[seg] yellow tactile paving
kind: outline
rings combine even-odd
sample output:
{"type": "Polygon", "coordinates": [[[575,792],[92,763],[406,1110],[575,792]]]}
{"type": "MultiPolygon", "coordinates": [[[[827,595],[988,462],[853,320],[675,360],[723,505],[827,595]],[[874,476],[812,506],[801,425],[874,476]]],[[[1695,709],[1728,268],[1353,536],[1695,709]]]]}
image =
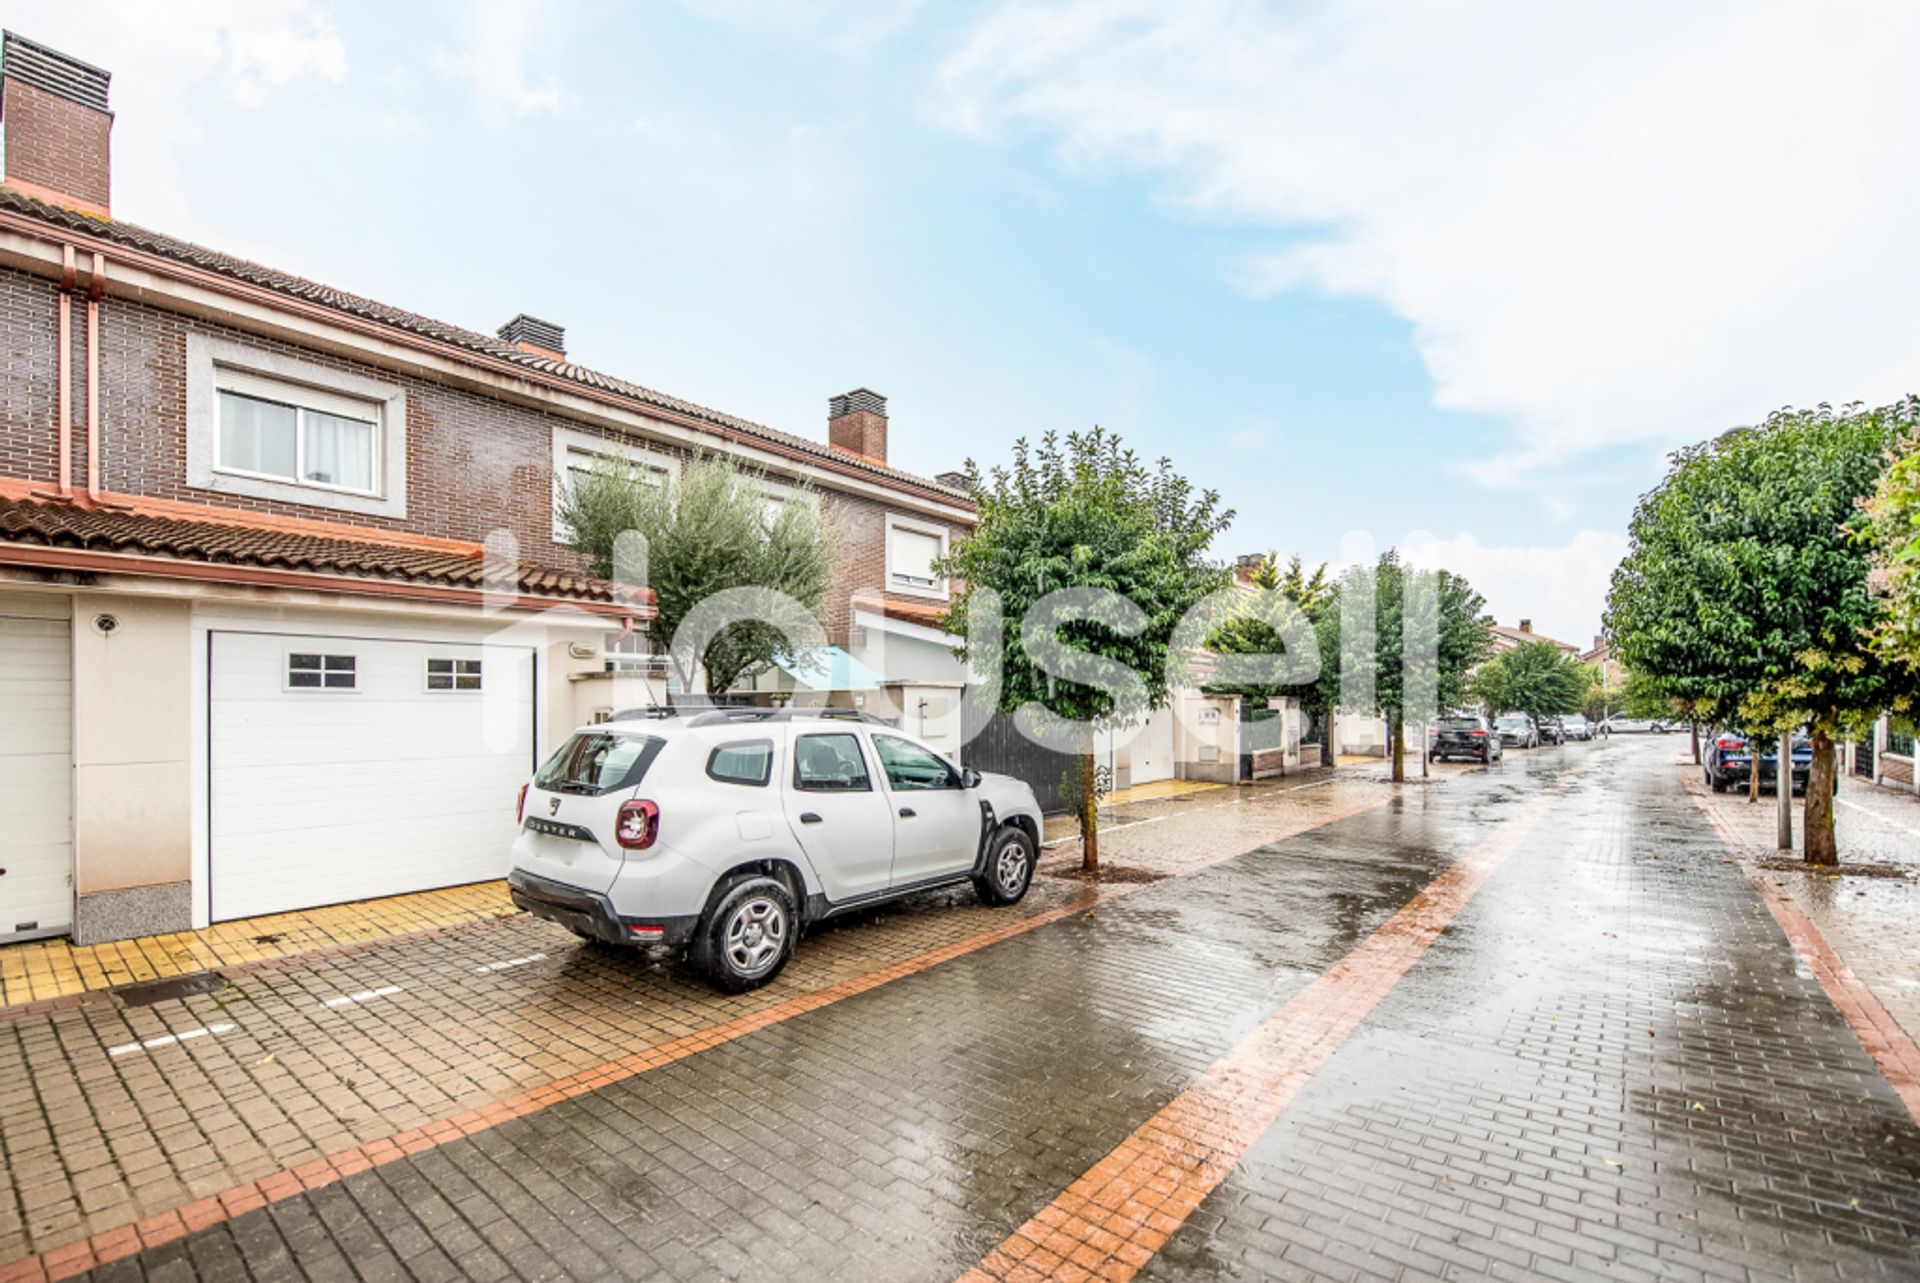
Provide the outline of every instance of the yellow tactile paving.
{"type": "Polygon", "coordinates": [[[0,1009],[138,982],[169,978],[219,967],[285,957],[324,948],[503,917],[516,913],[503,882],[487,883],[221,923],[203,930],[145,937],[92,946],[77,946],[65,938],[0,946],[0,1009]]]}
{"type": "Polygon", "coordinates": [[[1183,796],[1226,787],[1218,783],[1182,780],[1165,780],[1135,786],[1110,792],[1101,799],[1101,807],[1108,807],[1183,796]]]}

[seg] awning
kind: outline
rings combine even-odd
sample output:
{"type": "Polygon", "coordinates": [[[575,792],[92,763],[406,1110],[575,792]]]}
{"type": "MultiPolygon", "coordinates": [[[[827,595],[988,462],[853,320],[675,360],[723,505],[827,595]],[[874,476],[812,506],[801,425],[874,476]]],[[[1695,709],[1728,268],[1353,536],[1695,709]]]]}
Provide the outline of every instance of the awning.
{"type": "Polygon", "coordinates": [[[787,659],[776,660],[777,666],[802,686],[815,691],[863,691],[879,689],[885,678],[841,648],[830,645],[806,649],[787,659]]]}

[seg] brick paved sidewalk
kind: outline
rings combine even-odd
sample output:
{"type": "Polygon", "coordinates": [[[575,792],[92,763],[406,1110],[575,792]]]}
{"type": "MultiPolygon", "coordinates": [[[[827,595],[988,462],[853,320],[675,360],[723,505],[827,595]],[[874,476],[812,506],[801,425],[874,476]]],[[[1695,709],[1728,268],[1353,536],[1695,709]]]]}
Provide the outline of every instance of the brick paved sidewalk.
{"type": "Polygon", "coordinates": [[[145,937],[95,946],[77,946],[65,938],[0,945],[0,1011],[107,989],[497,919],[517,914],[502,881],[222,923],[204,930],[145,937]]]}
{"type": "MultiPolygon", "coordinates": [[[[1836,797],[1835,824],[1842,865],[1840,871],[1765,870],[1760,875],[1791,901],[1912,1040],[1920,1041],[1920,800],[1845,779],[1836,797]],[[1848,864],[1873,863],[1906,868],[1907,878],[1866,877],[1846,873],[1848,864]]],[[[1699,804],[1728,826],[1752,859],[1798,859],[1800,852],[1777,851],[1775,799],[1768,793],[1756,805],[1737,795],[1712,795],[1700,785],[1694,768],[1684,762],[1679,769],[1699,804]]],[[[1794,801],[1794,834],[1797,849],[1802,841],[1802,802],[1794,801]]]]}
{"type": "Polygon", "coordinates": [[[116,999],[1,1023],[0,1135],[19,1208],[14,1242],[53,1253],[29,1267],[64,1275],[100,1253],[102,1277],[727,1277],[952,1278],[976,1265],[1162,1112],[1223,1072],[1272,1072],[1287,1043],[1241,1062],[1278,1015],[1311,1013],[1328,984],[1366,999],[1274,1110],[1278,1121],[1225,1151],[1195,1132],[1194,1164],[1230,1158],[1184,1217],[1157,1211],[1154,1277],[1912,1277],[1920,1260],[1920,1131],[1787,943],[1662,754],[1626,744],[1545,751],[1405,790],[1363,780],[1227,797],[1109,835],[1108,860],[1182,874],[1156,883],[1095,888],[1046,876],[1013,914],[928,898],[812,938],[777,985],[724,1000],[661,968],[575,946],[528,919],[245,974],[229,992],[123,1010],[116,999]],[[181,1033],[230,1023],[228,1031],[111,1054],[133,1023],[181,1033]],[[1423,942],[1413,954],[1378,954],[1404,919],[1423,942]],[[103,1172],[127,1186],[86,1207],[103,1172]]]}
{"type": "MultiPolygon", "coordinates": [[[[439,1122],[761,1012],[997,930],[1009,919],[1041,918],[1088,894],[1083,886],[1043,876],[1016,911],[983,910],[964,893],[941,893],[843,920],[810,939],[777,984],[755,994],[724,998],[672,968],[585,946],[557,927],[522,916],[491,923],[486,930],[457,930],[206,976],[208,992],[146,1003],[137,995],[93,994],[57,1010],[0,1016],[0,1146],[18,1202],[0,1202],[0,1262],[139,1220],[263,1177],[439,1122]]],[[[1325,788],[1221,790],[1230,800],[1194,811],[1194,827],[1139,826],[1108,837],[1109,858],[1170,873],[1204,867],[1248,848],[1386,801],[1378,786],[1337,784],[1325,788]]],[[[1115,814],[1164,814],[1171,801],[1115,814]]]]}

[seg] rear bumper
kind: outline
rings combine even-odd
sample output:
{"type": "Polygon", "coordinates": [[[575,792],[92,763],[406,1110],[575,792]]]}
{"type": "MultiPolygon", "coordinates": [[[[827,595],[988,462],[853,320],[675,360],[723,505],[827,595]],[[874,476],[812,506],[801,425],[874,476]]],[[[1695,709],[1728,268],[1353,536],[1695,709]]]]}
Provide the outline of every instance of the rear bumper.
{"type": "Polygon", "coordinates": [[[558,924],[583,935],[616,945],[682,947],[690,940],[698,921],[698,916],[638,919],[622,919],[614,910],[611,900],[604,894],[550,880],[515,869],[508,876],[510,895],[517,907],[533,915],[558,924]],[[659,928],[640,935],[634,927],[659,928]]]}

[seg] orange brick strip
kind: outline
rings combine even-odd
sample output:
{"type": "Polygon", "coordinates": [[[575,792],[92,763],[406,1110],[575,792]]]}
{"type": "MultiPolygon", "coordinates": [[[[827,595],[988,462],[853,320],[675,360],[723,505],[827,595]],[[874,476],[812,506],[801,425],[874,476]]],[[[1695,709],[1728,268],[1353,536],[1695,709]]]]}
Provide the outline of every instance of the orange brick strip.
{"type": "Polygon", "coordinates": [[[1380,927],[1203,1073],[1193,1086],[1174,1099],[965,1274],[959,1283],[1025,1283],[1129,1280],[1156,1254],[1365,1018],[1454,919],[1490,875],[1513,853],[1578,766],[1557,779],[1484,842],[1445,870],[1380,927]]]}
{"type": "Polygon", "coordinates": [[[1776,886],[1756,861],[1764,856],[1735,831],[1689,777],[1684,781],[1689,793],[1721,837],[1723,842],[1738,858],[1738,863],[1803,962],[1816,979],[1915,1120],[1920,1125],[1920,1048],[1826,941],[1818,929],[1793,900],[1776,886]]]}
{"type": "MultiPolygon", "coordinates": [[[[1140,889],[1140,883],[1099,884],[1061,905],[811,993],[795,996],[767,1008],[454,1116],[314,1160],[301,1166],[231,1188],[213,1196],[0,1267],[0,1283],[38,1283],[69,1278],[208,1227],[241,1214],[494,1127],[735,1040],[759,1030],[909,976],[1140,889]]],[[[1271,841],[1331,824],[1386,804],[1385,795],[1317,819],[1271,841]]],[[[1238,853],[1223,853],[1193,864],[1189,872],[1225,862],[1238,853]]]]}

